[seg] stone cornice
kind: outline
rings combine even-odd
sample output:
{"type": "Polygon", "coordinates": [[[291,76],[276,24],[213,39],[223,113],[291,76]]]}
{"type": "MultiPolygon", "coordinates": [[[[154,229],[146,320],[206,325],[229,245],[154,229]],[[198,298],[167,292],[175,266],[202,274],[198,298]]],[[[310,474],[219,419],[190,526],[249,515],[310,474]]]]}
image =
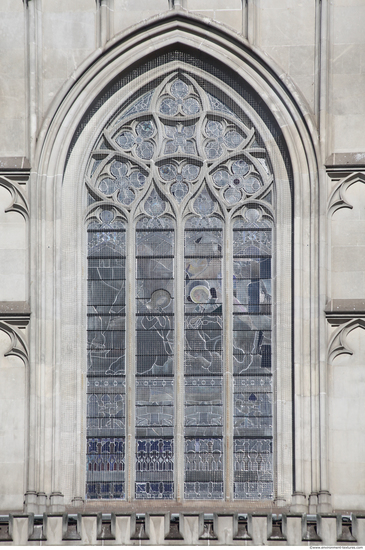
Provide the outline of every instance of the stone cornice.
{"type": "Polygon", "coordinates": [[[29,178],[31,168],[29,161],[26,157],[0,157],[0,176],[4,176],[21,184],[26,182],[29,178]]]}
{"type": "Polygon", "coordinates": [[[333,180],[337,180],[345,178],[354,172],[365,171],[365,152],[358,152],[354,153],[336,153],[332,154],[326,159],[325,164],[326,172],[333,180]]]}
{"type": "Polygon", "coordinates": [[[23,301],[0,301],[0,320],[8,324],[19,327],[24,327],[28,325],[30,318],[30,308],[28,303],[23,301]]]}
{"type": "Polygon", "coordinates": [[[327,319],[331,326],[338,326],[348,322],[348,321],[356,319],[365,319],[365,299],[332,299],[327,304],[324,311],[327,319]]]}

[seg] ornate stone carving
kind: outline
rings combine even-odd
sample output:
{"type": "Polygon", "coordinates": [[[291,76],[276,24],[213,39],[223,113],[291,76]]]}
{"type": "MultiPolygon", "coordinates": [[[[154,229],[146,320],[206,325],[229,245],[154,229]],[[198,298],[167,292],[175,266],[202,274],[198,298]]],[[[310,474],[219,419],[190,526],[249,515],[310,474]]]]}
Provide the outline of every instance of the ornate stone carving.
{"type": "Polygon", "coordinates": [[[361,318],[355,318],[343,324],[335,331],[330,340],[328,348],[328,355],[329,361],[333,361],[338,355],[342,354],[346,354],[353,355],[353,350],[349,346],[346,340],[348,333],[355,329],[359,327],[365,329],[365,319],[361,318]]]}
{"type": "Polygon", "coordinates": [[[29,305],[25,302],[0,302],[0,329],[10,337],[11,341],[10,346],[3,356],[16,356],[22,359],[25,365],[27,366],[29,362],[29,357],[28,346],[25,338],[20,329],[25,327],[28,325],[30,317],[30,312],[29,305]]]}
{"type": "Polygon", "coordinates": [[[331,361],[340,354],[348,354],[352,356],[353,352],[346,342],[347,335],[356,328],[365,328],[365,300],[361,299],[333,299],[328,302],[325,309],[325,313],[328,323],[334,327],[338,327],[331,337],[328,346],[328,359],[331,361]]]}
{"type": "Polygon", "coordinates": [[[29,208],[28,201],[24,193],[17,182],[10,179],[4,176],[0,176],[0,185],[4,187],[11,193],[12,201],[9,207],[4,212],[10,212],[14,211],[20,213],[27,221],[29,218],[29,208]]]}
{"type": "Polygon", "coordinates": [[[338,182],[333,190],[330,195],[328,203],[328,213],[331,215],[339,209],[342,208],[348,208],[352,209],[354,207],[346,200],[346,192],[349,187],[354,184],[358,182],[365,183],[365,174],[361,172],[355,172],[342,179],[338,182]]]}
{"type": "Polygon", "coordinates": [[[190,74],[173,72],[158,87],[146,93],[124,110],[117,120],[108,126],[104,131],[91,155],[86,177],[86,184],[94,200],[104,204],[113,204],[128,216],[128,212],[133,212],[140,200],[154,188],[171,204],[172,209],[183,212],[188,206],[189,198],[197,192],[200,198],[206,192],[222,208],[236,213],[237,209],[256,206],[264,207],[264,216],[272,216],[271,195],[273,176],[269,166],[270,160],[253,127],[249,127],[222,101],[204,90],[190,74]]]}
{"type": "Polygon", "coordinates": [[[4,354],[4,356],[16,356],[23,360],[24,364],[28,367],[29,359],[28,346],[23,335],[21,334],[19,330],[5,322],[0,320],[0,330],[6,333],[10,337],[11,341],[10,345],[8,349],[4,354]]]}

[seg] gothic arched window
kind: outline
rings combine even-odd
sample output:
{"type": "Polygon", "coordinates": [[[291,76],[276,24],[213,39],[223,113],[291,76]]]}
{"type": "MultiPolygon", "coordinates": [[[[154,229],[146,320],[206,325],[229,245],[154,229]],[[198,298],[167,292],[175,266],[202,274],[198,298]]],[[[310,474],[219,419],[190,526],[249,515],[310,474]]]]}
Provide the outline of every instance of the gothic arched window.
{"type": "Polygon", "coordinates": [[[225,499],[273,499],[273,375],[276,357],[272,343],[272,306],[275,290],[272,286],[273,233],[276,223],[273,167],[264,136],[240,104],[202,78],[182,69],[172,72],[122,106],[105,127],[91,154],[86,182],[88,191],[88,279],[87,498],[126,498],[126,477],[133,479],[133,499],[225,499]],[[228,480],[224,471],[232,471],[228,480]]]}

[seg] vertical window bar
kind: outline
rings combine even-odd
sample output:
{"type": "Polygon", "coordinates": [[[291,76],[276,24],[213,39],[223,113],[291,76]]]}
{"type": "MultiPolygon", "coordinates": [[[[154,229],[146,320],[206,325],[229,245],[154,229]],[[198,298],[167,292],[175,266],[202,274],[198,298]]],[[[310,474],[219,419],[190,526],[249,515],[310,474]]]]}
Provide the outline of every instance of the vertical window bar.
{"type": "Polygon", "coordinates": [[[173,467],[174,463],[174,288],[174,230],[171,222],[167,217],[150,220],[144,218],[137,224],[136,239],[136,490],[136,499],[165,499],[174,497],[173,467]]]}
{"type": "Polygon", "coordinates": [[[125,228],[123,222],[115,220],[113,210],[103,209],[100,214],[100,221],[91,222],[88,227],[88,279],[87,308],[87,453],[86,497],[91,499],[110,498],[125,498],[124,480],[125,458],[125,228]]]}
{"type": "Polygon", "coordinates": [[[223,387],[222,350],[223,328],[222,295],[222,277],[223,239],[222,222],[216,217],[204,218],[193,217],[187,220],[185,234],[185,357],[184,365],[185,375],[185,499],[212,499],[223,498],[223,387]]]}

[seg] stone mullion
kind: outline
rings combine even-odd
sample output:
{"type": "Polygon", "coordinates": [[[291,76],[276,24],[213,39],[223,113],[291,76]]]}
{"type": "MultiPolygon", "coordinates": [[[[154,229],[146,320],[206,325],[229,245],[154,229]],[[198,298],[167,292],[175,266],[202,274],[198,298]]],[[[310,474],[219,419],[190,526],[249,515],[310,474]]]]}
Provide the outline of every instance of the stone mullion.
{"type": "Polygon", "coordinates": [[[125,494],[128,501],[134,500],[135,490],[135,394],[136,346],[135,342],[136,336],[136,331],[135,276],[135,224],[129,223],[127,228],[126,241],[126,327],[126,352],[125,375],[126,390],[125,405],[125,494]]]}
{"type": "Polygon", "coordinates": [[[113,34],[114,0],[97,0],[97,7],[96,30],[96,47],[102,47],[112,38],[113,34]]]}
{"type": "Polygon", "coordinates": [[[178,218],[176,227],[175,256],[175,360],[175,430],[174,453],[174,465],[175,493],[177,501],[182,501],[184,497],[184,292],[184,229],[182,221],[178,218]]]}
{"type": "Polygon", "coordinates": [[[257,25],[258,27],[258,15],[257,13],[258,9],[257,0],[246,0],[246,29],[247,35],[245,36],[251,44],[255,45],[257,44],[258,32],[257,25]]]}
{"type": "Polygon", "coordinates": [[[242,33],[243,37],[247,39],[248,37],[248,0],[241,0],[242,4],[242,33]]]}
{"type": "MultiPolygon", "coordinates": [[[[37,70],[38,65],[36,40],[37,30],[36,6],[35,2],[24,1],[25,34],[27,47],[26,64],[27,83],[26,92],[26,122],[28,138],[26,152],[30,159],[34,157],[35,139],[37,120],[37,96],[39,92],[37,84],[37,70]]],[[[25,510],[31,512],[37,512],[37,449],[39,445],[38,400],[39,389],[38,384],[38,377],[39,363],[38,359],[33,359],[28,373],[29,379],[29,396],[27,436],[28,455],[27,466],[27,477],[25,499],[25,510]]],[[[34,185],[30,186],[29,197],[33,213],[30,225],[30,242],[39,243],[38,247],[34,246],[30,251],[30,270],[34,283],[31,288],[31,298],[34,302],[32,327],[30,335],[30,358],[40,357],[39,344],[40,322],[39,302],[33,297],[37,295],[41,296],[40,272],[41,236],[42,221],[39,214],[41,210],[39,187],[43,183],[34,181],[34,185]]]]}
{"type": "Polygon", "coordinates": [[[233,252],[233,244],[231,224],[229,219],[226,219],[224,229],[224,246],[223,263],[224,267],[223,276],[223,287],[226,291],[223,295],[223,351],[223,381],[224,425],[224,467],[225,471],[224,480],[225,484],[224,489],[225,500],[232,500],[233,496],[233,394],[233,356],[232,351],[233,343],[232,339],[233,321],[233,252]]]}

